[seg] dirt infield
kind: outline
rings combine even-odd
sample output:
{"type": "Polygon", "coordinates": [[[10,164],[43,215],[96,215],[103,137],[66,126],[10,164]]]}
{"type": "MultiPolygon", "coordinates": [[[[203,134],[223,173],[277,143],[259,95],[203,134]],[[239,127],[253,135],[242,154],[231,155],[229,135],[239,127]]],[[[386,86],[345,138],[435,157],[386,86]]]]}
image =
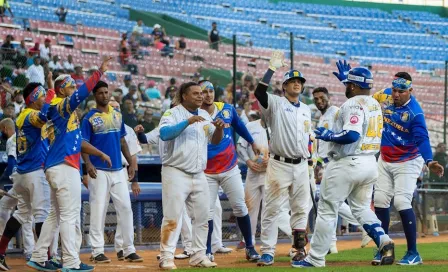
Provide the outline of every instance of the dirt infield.
{"type": "MultiPolygon", "coordinates": [[[[158,251],[152,250],[148,250],[140,251],[136,252],[144,258],[144,262],[138,263],[119,262],[114,252],[106,252],[106,255],[113,261],[108,264],[102,264],[96,265],[95,271],[101,272],[124,271],[154,271],[158,270],[158,263],[156,259],[158,251]]],[[[248,263],[244,261],[244,251],[235,251],[227,255],[219,254],[216,255],[215,260],[220,268],[233,267],[255,267],[255,263],[248,263]]],[[[8,258],[8,264],[13,271],[36,271],[27,267],[23,258],[8,258]]],[[[339,251],[357,248],[360,247],[360,240],[339,240],[337,246],[339,251]]],[[[438,237],[430,236],[418,239],[418,243],[448,242],[448,234],[445,234],[438,237]]],[[[276,256],[286,256],[290,249],[290,245],[286,244],[280,244],[277,248],[276,256]]],[[[333,266],[346,266],[351,265],[362,266],[369,265],[369,263],[363,262],[346,262],[342,263],[332,263],[333,266]]],[[[176,260],[176,264],[178,268],[189,268],[188,260],[176,260]]],[[[425,261],[425,264],[433,264],[448,265],[448,261],[425,261]]],[[[276,262],[275,267],[289,267],[289,263],[285,262],[276,262]]],[[[83,262],[90,264],[89,260],[89,254],[82,254],[81,258],[83,262]]],[[[394,239],[396,244],[405,244],[405,239],[403,238],[394,239]]],[[[372,241],[368,247],[373,247],[373,242],[372,241]]]]}

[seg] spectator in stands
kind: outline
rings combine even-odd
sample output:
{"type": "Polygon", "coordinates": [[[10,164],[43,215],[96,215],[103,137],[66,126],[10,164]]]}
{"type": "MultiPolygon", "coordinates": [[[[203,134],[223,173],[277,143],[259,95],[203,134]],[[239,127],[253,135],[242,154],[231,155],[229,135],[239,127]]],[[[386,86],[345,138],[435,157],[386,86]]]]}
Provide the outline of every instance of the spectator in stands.
{"type": "Polygon", "coordinates": [[[35,56],[33,62],[33,63],[27,70],[25,75],[27,79],[27,84],[30,83],[40,83],[43,87],[45,84],[45,78],[44,69],[42,65],[41,66],[41,61],[39,56],[35,56]]]}
{"type": "Polygon", "coordinates": [[[116,101],[121,105],[123,95],[122,90],[123,89],[117,88],[113,91],[112,95],[115,101],[116,101]]]}
{"type": "MultiPolygon", "coordinates": [[[[445,170],[448,170],[447,168],[448,160],[448,156],[446,153],[446,145],[443,143],[439,143],[436,148],[436,152],[435,152],[433,160],[439,162],[439,164],[440,164],[445,167],[445,170]]],[[[432,173],[430,173],[430,178],[431,182],[446,182],[446,178],[445,176],[441,177],[432,173]]],[[[439,187],[435,187],[433,188],[440,189],[440,187],[439,187]]]]}
{"type": "Polygon", "coordinates": [[[131,56],[129,52],[128,53],[128,48],[124,47],[121,50],[119,57],[120,59],[120,63],[123,68],[127,68],[127,66],[129,63],[129,61],[131,56]]]}
{"type": "Polygon", "coordinates": [[[10,102],[12,97],[14,93],[12,87],[12,80],[8,77],[4,77],[6,78],[1,79],[0,90],[0,111],[10,102]]]}
{"type": "Polygon", "coordinates": [[[180,50],[182,51],[186,49],[187,47],[187,45],[185,39],[185,35],[183,34],[181,34],[179,40],[176,41],[175,48],[176,50],[180,50]]]}
{"type": "Polygon", "coordinates": [[[1,0],[0,3],[0,13],[1,21],[4,22],[3,18],[6,14],[6,8],[10,13],[12,18],[14,15],[11,9],[9,4],[9,0],[1,0]]]}
{"type": "Polygon", "coordinates": [[[23,94],[22,90],[16,90],[15,92],[14,101],[15,115],[17,116],[25,106],[23,94]]]}
{"type": "Polygon", "coordinates": [[[68,59],[64,62],[63,67],[66,73],[73,73],[75,69],[73,61],[73,59],[72,55],[68,55],[67,58],[68,59]]]}
{"type": "Polygon", "coordinates": [[[135,33],[132,33],[131,37],[129,41],[129,45],[131,50],[131,55],[136,59],[140,59],[144,57],[140,54],[140,50],[139,47],[140,47],[137,36],[136,37],[135,33]]]}
{"type": "Polygon", "coordinates": [[[141,37],[143,34],[143,22],[140,18],[137,22],[137,23],[133,28],[133,29],[132,33],[136,35],[137,37],[141,37]]]}
{"type": "Polygon", "coordinates": [[[12,42],[14,39],[12,35],[8,34],[5,39],[4,43],[1,45],[2,59],[5,60],[9,60],[14,61],[16,57],[16,49],[15,51],[13,44],[12,46],[12,42]]]}
{"type": "Polygon", "coordinates": [[[3,115],[1,119],[10,118],[14,120],[15,120],[16,115],[15,114],[15,107],[13,103],[8,103],[4,109],[3,110],[3,115]]]}
{"type": "Polygon", "coordinates": [[[29,55],[30,57],[38,55],[40,55],[40,43],[38,42],[36,42],[34,46],[35,47],[30,48],[29,51],[29,55]]]}
{"type": "Polygon", "coordinates": [[[137,86],[133,84],[129,86],[128,93],[125,95],[124,95],[122,100],[125,101],[129,99],[132,100],[133,104],[135,105],[137,101],[138,96],[137,91],[137,86]]]}
{"type": "Polygon", "coordinates": [[[62,6],[61,6],[57,9],[56,9],[55,13],[58,17],[59,18],[59,22],[65,23],[67,14],[68,13],[68,9],[67,9],[62,6]]]}
{"type": "Polygon", "coordinates": [[[124,80],[124,85],[120,86],[120,88],[122,91],[123,96],[127,94],[128,94],[129,90],[129,86],[131,85],[132,81],[132,76],[130,75],[125,75],[124,80]]]}
{"type": "Polygon", "coordinates": [[[166,45],[164,46],[169,46],[169,40],[166,39],[166,35],[167,36],[164,28],[162,28],[159,24],[155,24],[153,28],[152,34],[154,41],[155,46],[157,47],[157,43],[160,42],[164,44],[166,45]]]}
{"type": "Polygon", "coordinates": [[[168,96],[168,98],[165,98],[162,104],[162,112],[163,114],[166,110],[170,109],[170,107],[172,103],[177,91],[177,87],[175,86],[171,86],[167,89],[166,93],[168,96]]]}
{"type": "Polygon", "coordinates": [[[195,72],[192,78],[192,81],[197,83],[198,82],[204,78],[202,77],[201,77],[200,73],[196,72],[196,74],[195,72]]]}
{"type": "Polygon", "coordinates": [[[138,124],[138,119],[136,114],[135,111],[133,100],[129,99],[124,99],[123,97],[124,105],[123,103],[122,118],[124,122],[124,123],[132,128],[137,126],[138,124]]]}
{"type": "Polygon", "coordinates": [[[161,94],[159,89],[155,87],[156,83],[154,80],[150,80],[148,83],[148,88],[146,89],[146,93],[150,100],[155,99],[161,99],[161,94]]]}
{"type": "Polygon", "coordinates": [[[150,100],[148,96],[147,96],[145,92],[146,88],[145,89],[145,84],[141,82],[141,83],[138,84],[138,96],[137,100],[139,101],[146,102],[150,100]]]}
{"type": "Polygon", "coordinates": [[[60,62],[60,59],[58,55],[55,55],[51,61],[50,61],[48,65],[51,71],[55,71],[60,70],[58,71],[63,71],[64,69],[60,62]]]}
{"type": "Polygon", "coordinates": [[[48,38],[46,38],[44,42],[44,45],[40,45],[39,49],[40,51],[40,56],[43,62],[47,62],[50,61],[51,53],[51,40],[48,38]]]}
{"type": "Polygon", "coordinates": [[[144,133],[147,133],[151,131],[155,128],[155,124],[153,122],[153,111],[150,109],[146,109],[144,113],[143,119],[141,123],[144,129],[144,133]]]}
{"type": "Polygon", "coordinates": [[[251,103],[249,101],[245,101],[243,105],[243,109],[241,113],[240,117],[243,123],[246,124],[249,122],[249,117],[251,110],[251,103]]]}
{"type": "Polygon", "coordinates": [[[75,72],[74,74],[71,74],[71,76],[75,81],[77,89],[84,84],[85,79],[84,77],[82,68],[83,68],[81,64],[77,64],[73,66],[75,67],[74,68],[75,72]]]}
{"type": "Polygon", "coordinates": [[[281,83],[280,81],[276,81],[276,82],[272,88],[273,88],[273,94],[279,96],[283,96],[283,92],[281,83]]]}
{"type": "Polygon", "coordinates": [[[212,29],[210,30],[208,34],[209,44],[210,48],[215,50],[219,51],[219,45],[220,39],[219,32],[217,28],[217,24],[218,23],[214,22],[212,24],[212,29]]]}
{"type": "Polygon", "coordinates": [[[18,68],[23,68],[25,67],[27,62],[27,58],[29,57],[28,51],[26,47],[25,40],[20,41],[20,45],[17,49],[17,53],[16,66],[18,68]]]}
{"type": "Polygon", "coordinates": [[[123,47],[124,48],[128,48],[127,33],[122,33],[121,37],[122,37],[121,41],[120,42],[118,51],[121,52],[122,52],[123,47]]]}
{"type": "Polygon", "coordinates": [[[177,90],[176,83],[176,78],[172,77],[174,78],[170,78],[169,85],[166,90],[165,93],[165,98],[169,98],[169,93],[171,89],[171,87],[176,87],[176,91],[177,90]]]}

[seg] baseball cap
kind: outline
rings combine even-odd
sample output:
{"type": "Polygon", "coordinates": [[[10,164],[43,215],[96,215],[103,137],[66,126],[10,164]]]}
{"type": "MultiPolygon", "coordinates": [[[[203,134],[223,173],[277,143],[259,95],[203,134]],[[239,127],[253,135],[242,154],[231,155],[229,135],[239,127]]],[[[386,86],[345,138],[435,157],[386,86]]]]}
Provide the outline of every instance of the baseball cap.
{"type": "Polygon", "coordinates": [[[297,70],[291,70],[287,72],[284,75],[282,84],[284,84],[289,80],[295,78],[299,78],[302,82],[303,85],[306,81],[306,80],[301,72],[297,70]]]}
{"type": "Polygon", "coordinates": [[[47,38],[43,41],[46,42],[50,42],[51,44],[51,39],[47,38]]]}
{"type": "Polygon", "coordinates": [[[153,80],[150,80],[148,83],[148,87],[154,87],[156,84],[157,83],[153,80]]]}
{"type": "Polygon", "coordinates": [[[132,76],[130,75],[125,75],[124,80],[127,81],[131,81],[132,80],[132,76]]]}
{"type": "Polygon", "coordinates": [[[79,64],[75,64],[74,67],[75,68],[82,68],[83,67],[82,64],[78,63],[79,64]]]}
{"type": "Polygon", "coordinates": [[[156,23],[153,27],[154,29],[159,28],[161,28],[161,25],[157,24],[156,23]]]}

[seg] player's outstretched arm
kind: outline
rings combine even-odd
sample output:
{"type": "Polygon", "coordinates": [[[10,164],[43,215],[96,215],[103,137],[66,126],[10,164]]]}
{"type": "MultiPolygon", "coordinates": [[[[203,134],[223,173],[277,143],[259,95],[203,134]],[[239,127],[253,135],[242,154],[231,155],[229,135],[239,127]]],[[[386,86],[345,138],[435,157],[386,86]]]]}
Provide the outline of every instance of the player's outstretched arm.
{"type": "Polygon", "coordinates": [[[277,69],[282,67],[285,66],[284,59],[284,53],[281,51],[274,51],[272,54],[269,65],[269,67],[264,76],[257,86],[254,94],[257,99],[260,103],[263,108],[267,109],[268,107],[268,97],[267,90],[271,79],[273,75],[277,69]]]}
{"type": "Polygon", "coordinates": [[[232,126],[238,134],[239,135],[245,140],[252,145],[253,143],[254,145],[254,140],[251,135],[246,126],[242,121],[238,114],[233,106],[232,107],[232,119],[231,124],[232,126]]]}
{"type": "Polygon", "coordinates": [[[100,157],[102,161],[107,163],[108,167],[112,167],[112,164],[109,156],[99,150],[93,146],[89,143],[84,140],[83,139],[81,146],[81,152],[90,155],[100,157]]]}
{"type": "Polygon", "coordinates": [[[211,123],[216,127],[214,128],[216,128],[213,134],[211,141],[212,144],[217,145],[220,143],[224,134],[224,130],[225,124],[223,120],[219,119],[218,119],[211,123]]]}
{"type": "Polygon", "coordinates": [[[316,139],[320,139],[326,141],[334,142],[340,144],[350,144],[355,142],[359,139],[360,135],[359,133],[355,131],[349,130],[348,131],[344,130],[338,133],[334,133],[334,132],[323,127],[319,127],[314,130],[314,132],[316,135],[316,139]]]}
{"type": "Polygon", "coordinates": [[[347,77],[348,73],[351,68],[350,64],[347,63],[345,59],[343,63],[340,59],[337,63],[336,61],[336,65],[338,69],[338,72],[333,72],[333,73],[338,79],[338,80],[342,82],[343,80],[347,79],[347,77]]]}
{"type": "Polygon", "coordinates": [[[197,115],[190,117],[188,120],[184,120],[174,125],[164,125],[162,121],[161,127],[160,130],[160,139],[163,141],[167,141],[172,140],[179,136],[188,126],[194,123],[199,122],[206,121],[203,117],[197,115]]]}

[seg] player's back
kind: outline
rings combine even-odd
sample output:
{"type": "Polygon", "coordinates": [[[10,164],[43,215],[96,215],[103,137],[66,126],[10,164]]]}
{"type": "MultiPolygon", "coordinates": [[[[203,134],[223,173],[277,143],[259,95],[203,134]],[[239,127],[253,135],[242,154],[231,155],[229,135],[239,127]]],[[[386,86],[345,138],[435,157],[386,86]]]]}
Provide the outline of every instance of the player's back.
{"type": "Polygon", "coordinates": [[[359,139],[354,143],[343,145],[335,143],[330,143],[330,148],[329,155],[334,158],[339,158],[347,156],[360,155],[373,155],[377,153],[380,148],[382,128],[383,128],[383,118],[380,105],[375,99],[370,96],[364,95],[358,95],[347,100],[341,107],[336,120],[333,131],[338,132],[345,130],[346,131],[355,131],[359,133],[359,139]]]}
{"type": "Polygon", "coordinates": [[[42,142],[41,131],[45,123],[39,117],[38,111],[30,108],[26,108],[18,115],[16,122],[16,134],[17,156],[17,172],[22,174],[31,172],[43,167],[47,152],[46,146],[42,142]]]}

